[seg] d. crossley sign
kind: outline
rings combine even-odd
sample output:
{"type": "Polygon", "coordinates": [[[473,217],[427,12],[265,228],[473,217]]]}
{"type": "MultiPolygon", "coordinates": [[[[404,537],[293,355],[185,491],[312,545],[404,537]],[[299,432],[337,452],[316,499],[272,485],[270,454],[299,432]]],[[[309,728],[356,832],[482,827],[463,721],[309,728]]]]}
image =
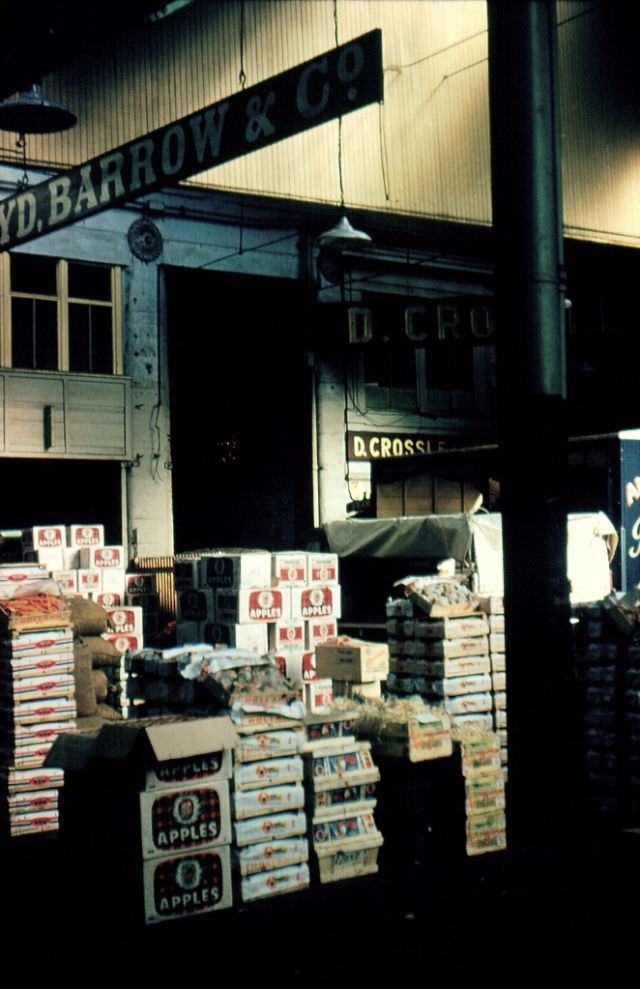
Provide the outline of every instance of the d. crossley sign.
{"type": "Polygon", "coordinates": [[[0,201],[0,250],[8,250],[40,236],[183,179],[316,126],[383,98],[381,31],[376,29],[254,86],[243,90],[45,181],[0,201]]]}

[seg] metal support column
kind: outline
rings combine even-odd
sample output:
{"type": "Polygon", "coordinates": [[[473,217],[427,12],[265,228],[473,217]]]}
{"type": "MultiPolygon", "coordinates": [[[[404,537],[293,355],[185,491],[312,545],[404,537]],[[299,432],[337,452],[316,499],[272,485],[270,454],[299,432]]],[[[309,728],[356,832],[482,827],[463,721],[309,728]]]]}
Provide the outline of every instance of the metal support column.
{"type": "Polygon", "coordinates": [[[508,773],[507,827],[510,846],[544,843],[560,834],[573,818],[576,807],[576,725],[566,560],[566,484],[567,444],[563,245],[557,87],[555,3],[541,0],[513,3],[491,0],[488,5],[493,224],[495,244],[498,412],[502,483],[507,689],[508,773]]]}

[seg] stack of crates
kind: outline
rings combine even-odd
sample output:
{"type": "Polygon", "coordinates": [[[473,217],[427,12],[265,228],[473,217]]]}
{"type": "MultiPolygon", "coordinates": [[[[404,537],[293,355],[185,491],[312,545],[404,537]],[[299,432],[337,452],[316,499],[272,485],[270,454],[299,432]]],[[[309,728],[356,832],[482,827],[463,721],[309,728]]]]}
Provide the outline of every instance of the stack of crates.
{"type": "Polygon", "coordinates": [[[310,822],[313,880],[322,884],[378,872],[378,851],[384,841],[374,818],[380,772],[372,757],[370,741],[355,739],[355,713],[347,710],[307,716],[306,724],[306,741],[304,747],[306,798],[310,822]]]}
{"type": "MultiPolygon", "coordinates": [[[[73,651],[73,634],[69,611],[62,607],[56,614],[11,615],[10,610],[0,609],[0,710],[2,725],[0,740],[0,820],[4,834],[13,837],[36,832],[59,830],[59,791],[64,782],[63,772],[44,767],[46,757],[58,734],[75,730],[77,717],[73,651]]],[[[6,568],[0,575],[9,581],[14,568],[6,568]]]]}
{"type": "Polygon", "coordinates": [[[507,721],[506,668],[506,648],[504,602],[503,596],[498,595],[481,598],[480,604],[489,624],[489,651],[491,666],[493,705],[492,709],[493,729],[498,736],[500,742],[501,760],[506,773],[508,766],[507,721]]]}
{"type": "Polygon", "coordinates": [[[233,781],[233,868],[239,901],[246,903],[307,888],[310,881],[308,861],[309,857],[302,760],[300,754],[303,736],[301,723],[272,720],[261,721],[257,717],[235,725],[240,737],[236,748],[233,781]]]}

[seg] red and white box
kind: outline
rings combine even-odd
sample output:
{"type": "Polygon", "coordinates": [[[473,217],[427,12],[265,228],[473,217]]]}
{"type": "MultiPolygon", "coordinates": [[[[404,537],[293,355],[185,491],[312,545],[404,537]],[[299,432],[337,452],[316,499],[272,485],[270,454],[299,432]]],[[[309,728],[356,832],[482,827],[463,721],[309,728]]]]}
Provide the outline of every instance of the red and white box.
{"type": "Polygon", "coordinates": [[[288,619],[290,615],[289,588],[280,588],[264,587],[260,588],[240,588],[233,590],[218,589],[216,593],[216,613],[219,621],[235,624],[254,622],[274,622],[288,619]]]}
{"type": "Polygon", "coordinates": [[[125,602],[125,596],[123,592],[111,591],[99,591],[92,595],[92,599],[98,604],[105,609],[122,607],[125,602]]]}
{"type": "Polygon", "coordinates": [[[103,633],[102,638],[109,642],[123,655],[127,652],[134,652],[143,648],[143,636],[131,633],[126,633],[114,632],[112,633],[103,633]]]}
{"type": "Polygon", "coordinates": [[[329,711],[333,698],[333,682],[331,678],[318,678],[304,682],[304,702],[306,710],[310,713],[324,713],[329,711]]]}
{"type": "Polygon", "coordinates": [[[301,618],[307,620],[330,617],[341,618],[341,589],[339,584],[326,584],[303,587],[294,587],[290,588],[291,614],[292,619],[301,618]]]}
{"type": "Polygon", "coordinates": [[[0,587],[9,588],[28,584],[29,582],[47,580],[49,577],[49,570],[37,564],[30,564],[18,565],[0,565],[0,587]]]}
{"type": "Polygon", "coordinates": [[[301,650],[306,648],[306,635],[305,622],[301,620],[295,621],[277,622],[269,628],[269,648],[277,652],[284,650],[294,649],[301,650]]]}
{"type": "Polygon", "coordinates": [[[135,606],[130,606],[126,607],[108,608],[105,609],[115,632],[122,634],[132,634],[142,638],[144,633],[143,621],[144,617],[142,608],[135,606]]]}
{"type": "Polygon", "coordinates": [[[77,578],[77,570],[72,570],[61,569],[51,571],[51,578],[59,584],[64,594],[70,594],[77,593],[78,589],[77,578]]]}
{"type": "Polygon", "coordinates": [[[319,584],[338,583],[339,577],[339,558],[337,554],[325,552],[313,552],[307,554],[307,562],[308,584],[319,584]]]}
{"type": "Polygon", "coordinates": [[[35,550],[44,549],[63,548],[67,546],[66,525],[62,524],[60,525],[34,526],[29,529],[23,530],[22,539],[23,549],[29,548],[35,550]]]}
{"type": "Polygon", "coordinates": [[[307,648],[315,648],[315,646],[329,638],[336,638],[338,635],[338,625],[336,617],[321,618],[312,618],[305,622],[306,634],[306,639],[305,644],[307,648]]]}
{"type": "Polygon", "coordinates": [[[80,567],[87,569],[97,569],[101,570],[109,568],[126,569],[125,547],[121,545],[112,545],[108,546],[94,546],[84,547],[79,550],[80,567]]]}
{"type": "Polygon", "coordinates": [[[305,681],[314,680],[317,676],[315,656],[315,650],[293,649],[286,649],[274,654],[274,659],[283,675],[295,686],[301,686],[305,681]]]}
{"type": "Polygon", "coordinates": [[[303,552],[276,552],[272,554],[272,582],[277,586],[285,586],[304,585],[308,584],[307,573],[307,554],[303,552]]]}
{"type": "Polygon", "coordinates": [[[75,523],[67,526],[67,546],[74,548],[100,547],[105,545],[105,534],[104,525],[100,524],[79,524],[75,523]]]}
{"type": "Polygon", "coordinates": [[[93,595],[102,590],[102,575],[101,571],[92,569],[77,569],[77,589],[80,594],[84,596],[89,595],[93,595]]]}

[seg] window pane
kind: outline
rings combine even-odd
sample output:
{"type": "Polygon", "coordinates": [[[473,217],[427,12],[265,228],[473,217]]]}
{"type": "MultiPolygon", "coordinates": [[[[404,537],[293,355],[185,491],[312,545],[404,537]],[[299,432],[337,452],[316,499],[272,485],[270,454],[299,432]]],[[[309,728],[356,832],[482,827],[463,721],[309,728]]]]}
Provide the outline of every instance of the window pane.
{"type": "Polygon", "coordinates": [[[70,262],[68,266],[68,285],[69,295],[74,298],[91,299],[101,301],[111,301],[111,270],[108,266],[70,262]]]}
{"type": "Polygon", "coordinates": [[[57,315],[57,303],[41,300],[35,300],[36,324],[36,360],[35,367],[42,369],[55,370],[58,366],[57,315]]]}
{"type": "Polygon", "coordinates": [[[12,291],[35,294],[56,295],[57,291],[56,284],[56,261],[53,259],[27,255],[12,254],[10,259],[11,273],[11,287],[12,291]]]}
{"type": "Polygon", "coordinates": [[[42,300],[12,299],[12,367],[50,370],[57,368],[57,320],[56,303],[42,300]]]}
{"type": "Polygon", "coordinates": [[[113,369],[112,334],[111,309],[99,306],[84,305],[77,303],[69,303],[69,350],[70,370],[77,372],[111,374],[113,369]]]}
{"type": "Polygon", "coordinates": [[[112,338],[112,331],[111,308],[97,307],[91,307],[91,372],[109,374],[113,373],[112,338]]]}
{"type": "Polygon", "coordinates": [[[71,371],[80,372],[87,372],[91,370],[90,363],[90,307],[77,304],[69,304],[69,366],[71,371]]]}

